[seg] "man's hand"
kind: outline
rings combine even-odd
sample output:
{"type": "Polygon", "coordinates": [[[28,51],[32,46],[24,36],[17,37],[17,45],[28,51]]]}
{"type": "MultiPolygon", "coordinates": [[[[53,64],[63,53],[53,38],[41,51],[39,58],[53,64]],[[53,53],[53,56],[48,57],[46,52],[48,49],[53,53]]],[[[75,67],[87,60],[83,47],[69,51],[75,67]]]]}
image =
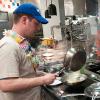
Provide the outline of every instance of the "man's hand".
{"type": "Polygon", "coordinates": [[[44,84],[48,85],[49,84],[53,83],[53,82],[56,78],[56,74],[54,74],[48,73],[50,74],[45,74],[47,75],[43,76],[44,84]]]}

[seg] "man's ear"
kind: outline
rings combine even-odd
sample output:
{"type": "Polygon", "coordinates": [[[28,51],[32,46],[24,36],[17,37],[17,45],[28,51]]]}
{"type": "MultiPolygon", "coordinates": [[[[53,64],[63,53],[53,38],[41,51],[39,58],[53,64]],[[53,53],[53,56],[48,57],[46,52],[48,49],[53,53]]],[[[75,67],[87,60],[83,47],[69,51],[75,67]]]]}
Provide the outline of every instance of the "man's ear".
{"type": "Polygon", "coordinates": [[[22,22],[20,23],[26,24],[27,20],[27,16],[22,16],[20,20],[22,22]]]}

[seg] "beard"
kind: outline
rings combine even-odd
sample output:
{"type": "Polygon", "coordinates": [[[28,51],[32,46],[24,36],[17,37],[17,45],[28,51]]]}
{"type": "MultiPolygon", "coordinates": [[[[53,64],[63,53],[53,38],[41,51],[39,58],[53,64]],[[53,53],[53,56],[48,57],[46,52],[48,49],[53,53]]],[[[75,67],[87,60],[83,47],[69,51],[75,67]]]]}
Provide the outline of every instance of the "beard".
{"type": "Polygon", "coordinates": [[[32,39],[33,39],[37,36],[40,31],[37,31],[33,32],[28,33],[30,32],[28,32],[25,38],[29,40],[32,39]]]}

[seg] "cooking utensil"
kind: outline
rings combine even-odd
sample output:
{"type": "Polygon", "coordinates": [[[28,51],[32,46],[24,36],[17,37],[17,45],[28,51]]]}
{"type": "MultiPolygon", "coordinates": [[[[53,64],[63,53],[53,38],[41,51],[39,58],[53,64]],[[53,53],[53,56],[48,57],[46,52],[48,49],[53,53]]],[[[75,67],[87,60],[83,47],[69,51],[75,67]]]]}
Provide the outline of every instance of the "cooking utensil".
{"type": "Polygon", "coordinates": [[[97,98],[100,98],[100,82],[96,83],[95,83],[91,85],[84,90],[84,93],[80,93],[79,95],[79,93],[77,94],[73,93],[75,94],[71,93],[73,94],[68,94],[66,95],[62,94],[61,96],[65,98],[65,97],[72,96],[70,97],[75,96],[85,96],[93,98],[91,99],[94,100],[97,98]]]}
{"type": "Polygon", "coordinates": [[[95,83],[86,88],[84,92],[88,97],[91,97],[96,96],[96,98],[100,98],[100,82],[96,83],[95,83]]]}
{"type": "Polygon", "coordinates": [[[60,75],[63,71],[64,73],[65,67],[63,67],[56,73],[58,77],[59,75],[60,77],[60,75]]]}
{"type": "Polygon", "coordinates": [[[76,94],[70,94],[64,95],[61,97],[74,96],[78,96],[82,95],[85,96],[93,98],[91,99],[94,100],[97,98],[100,98],[100,82],[96,83],[95,83],[91,85],[85,89],[83,94],[78,94],[80,93],[76,94]]]}
{"type": "Polygon", "coordinates": [[[85,96],[84,92],[83,94],[77,94],[79,93],[75,94],[71,93],[73,94],[62,95],[63,98],[67,97],[71,96],[69,97],[76,96],[85,96]]]}
{"type": "Polygon", "coordinates": [[[64,91],[62,90],[58,90],[58,89],[54,91],[58,94],[56,95],[60,95],[62,99],[63,98],[69,97],[72,96],[70,97],[75,96],[85,96],[93,98],[91,99],[94,100],[97,98],[100,98],[100,82],[97,83],[95,83],[91,85],[84,90],[84,93],[74,93],[68,94],[64,94],[64,91]]]}
{"type": "Polygon", "coordinates": [[[76,71],[80,69],[81,69],[81,67],[85,64],[87,56],[86,58],[86,53],[84,49],[85,48],[76,47],[78,48],[75,47],[74,49],[72,42],[73,44],[73,39],[71,33],[69,32],[70,39],[71,41],[70,42],[71,48],[67,51],[65,56],[64,59],[64,67],[68,67],[68,70],[71,71],[76,71]]]}
{"type": "Polygon", "coordinates": [[[72,48],[69,50],[68,51],[64,58],[64,67],[67,67],[73,71],[77,71],[77,70],[81,69],[81,67],[85,64],[86,60],[86,53],[84,49],[79,49],[81,48],[75,49],[76,48],[72,48]]]}
{"type": "Polygon", "coordinates": [[[72,86],[74,86],[80,84],[87,79],[87,76],[83,74],[75,73],[76,72],[73,73],[72,72],[65,74],[62,78],[62,82],[67,85],[72,86]]]}

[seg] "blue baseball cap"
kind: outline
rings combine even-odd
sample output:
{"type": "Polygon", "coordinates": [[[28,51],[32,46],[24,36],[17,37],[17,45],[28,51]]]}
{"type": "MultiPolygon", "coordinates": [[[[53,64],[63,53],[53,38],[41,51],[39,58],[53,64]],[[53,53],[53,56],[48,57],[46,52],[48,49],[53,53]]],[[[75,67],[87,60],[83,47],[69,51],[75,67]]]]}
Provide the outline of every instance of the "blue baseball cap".
{"type": "Polygon", "coordinates": [[[46,24],[49,22],[40,14],[40,10],[34,5],[30,3],[24,3],[22,4],[17,8],[15,10],[13,13],[14,14],[26,14],[31,16],[36,19],[39,23],[46,24]]]}

